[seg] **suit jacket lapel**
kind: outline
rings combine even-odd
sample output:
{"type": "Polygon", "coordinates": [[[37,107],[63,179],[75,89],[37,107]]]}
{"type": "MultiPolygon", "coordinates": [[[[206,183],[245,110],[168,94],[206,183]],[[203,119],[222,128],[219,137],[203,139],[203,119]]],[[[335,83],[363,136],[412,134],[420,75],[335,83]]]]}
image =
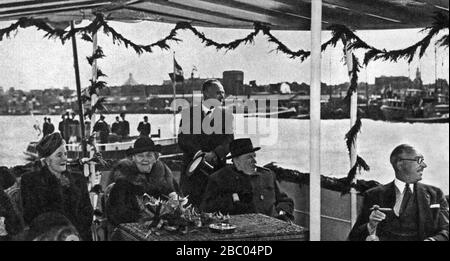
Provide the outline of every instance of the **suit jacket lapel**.
{"type": "Polygon", "coordinates": [[[396,201],[395,185],[394,182],[390,182],[392,183],[388,183],[385,187],[385,193],[382,193],[383,197],[382,201],[382,205],[379,207],[383,207],[394,208],[396,201]]]}
{"type": "Polygon", "coordinates": [[[417,196],[417,200],[418,206],[419,236],[420,240],[425,238],[425,232],[426,230],[425,225],[431,223],[431,213],[429,209],[429,196],[424,187],[421,183],[416,183],[415,190],[417,196]]]}

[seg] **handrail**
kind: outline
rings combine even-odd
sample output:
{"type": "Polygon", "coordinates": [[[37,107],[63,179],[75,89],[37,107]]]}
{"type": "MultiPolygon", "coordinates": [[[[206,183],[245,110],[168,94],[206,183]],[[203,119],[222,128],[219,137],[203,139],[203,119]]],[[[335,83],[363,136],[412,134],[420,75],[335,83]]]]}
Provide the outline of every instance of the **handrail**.
{"type": "MultiPolygon", "coordinates": [[[[96,143],[96,146],[102,146],[106,149],[103,149],[107,151],[116,150],[122,150],[127,149],[133,146],[134,142],[134,140],[125,142],[101,143],[96,143]]],[[[176,144],[177,142],[177,137],[172,137],[170,138],[161,138],[153,139],[156,145],[157,144],[163,145],[176,144]]],[[[68,143],[70,144],[66,144],[66,148],[71,151],[81,151],[81,144],[79,143],[68,143]]]]}
{"type": "MultiPolygon", "coordinates": [[[[321,214],[323,215],[320,215],[322,219],[323,218],[328,219],[340,222],[351,224],[351,221],[349,220],[338,218],[330,216],[325,215],[321,214]]],[[[294,212],[297,212],[302,214],[307,215],[309,216],[309,212],[304,211],[300,210],[294,209],[294,212]]]]}

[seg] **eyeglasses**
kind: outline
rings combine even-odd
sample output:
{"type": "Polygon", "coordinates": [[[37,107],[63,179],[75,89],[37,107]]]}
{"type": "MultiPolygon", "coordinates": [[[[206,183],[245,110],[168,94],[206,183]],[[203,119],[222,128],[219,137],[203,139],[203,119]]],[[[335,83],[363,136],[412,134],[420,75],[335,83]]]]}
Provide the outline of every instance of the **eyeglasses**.
{"type": "Polygon", "coordinates": [[[419,164],[422,164],[424,161],[424,157],[417,157],[413,159],[403,158],[399,158],[399,160],[402,160],[415,161],[419,164]]]}

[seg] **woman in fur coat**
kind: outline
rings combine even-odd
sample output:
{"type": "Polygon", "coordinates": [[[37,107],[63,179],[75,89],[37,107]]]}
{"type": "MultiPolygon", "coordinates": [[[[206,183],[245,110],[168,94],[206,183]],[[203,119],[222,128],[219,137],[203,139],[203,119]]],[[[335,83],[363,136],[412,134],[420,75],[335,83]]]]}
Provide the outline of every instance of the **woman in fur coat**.
{"type": "Polygon", "coordinates": [[[86,178],[80,173],[72,173],[67,170],[67,153],[64,141],[59,133],[53,133],[43,138],[36,147],[43,166],[38,170],[24,174],[21,179],[21,190],[23,205],[24,219],[26,224],[30,225],[35,218],[44,213],[51,212],[57,212],[65,216],[75,227],[83,240],[88,241],[92,240],[91,225],[93,217],[93,209],[90,201],[86,178]]]}
{"type": "Polygon", "coordinates": [[[160,146],[154,144],[152,140],[148,137],[140,137],[135,143],[133,148],[128,151],[129,158],[122,160],[115,166],[113,174],[114,176],[114,184],[107,198],[106,207],[106,212],[108,220],[114,225],[133,222],[145,221],[153,217],[142,204],[142,196],[146,193],[151,196],[162,199],[175,198],[179,195],[179,191],[178,184],[174,178],[171,171],[168,166],[158,159],[159,156],[160,146]]]}

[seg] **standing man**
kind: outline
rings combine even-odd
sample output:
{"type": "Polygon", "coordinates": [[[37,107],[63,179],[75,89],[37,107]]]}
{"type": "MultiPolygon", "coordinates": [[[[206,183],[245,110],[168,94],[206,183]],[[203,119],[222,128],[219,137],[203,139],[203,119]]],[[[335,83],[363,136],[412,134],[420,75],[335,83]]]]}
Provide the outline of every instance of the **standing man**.
{"type": "Polygon", "coordinates": [[[75,112],[71,112],[70,125],[71,126],[70,129],[71,138],[76,142],[81,140],[81,134],[80,121],[76,119],[76,114],[75,112]]]}
{"type": "Polygon", "coordinates": [[[61,135],[66,142],[67,143],[69,138],[66,134],[67,124],[68,119],[68,115],[64,114],[62,114],[61,117],[61,121],[59,122],[58,129],[61,135]]]}
{"type": "Polygon", "coordinates": [[[55,130],[55,128],[53,124],[51,123],[51,119],[49,118],[47,118],[47,125],[48,123],[47,128],[48,134],[52,134],[55,130]]]}
{"type": "Polygon", "coordinates": [[[130,132],[129,122],[126,120],[125,119],[125,113],[121,113],[120,116],[122,120],[119,124],[120,136],[121,134],[122,138],[128,137],[130,132]]]}
{"type": "Polygon", "coordinates": [[[100,115],[100,119],[96,122],[93,128],[94,133],[95,132],[99,132],[100,136],[100,143],[107,143],[110,130],[109,126],[105,121],[105,117],[104,115],[100,115]]]}
{"type": "Polygon", "coordinates": [[[43,136],[45,136],[49,134],[49,129],[48,131],[49,126],[47,121],[47,117],[44,117],[44,121],[42,129],[43,136]]]}
{"type": "Polygon", "coordinates": [[[356,222],[349,235],[349,240],[356,241],[375,241],[379,240],[384,241],[449,241],[449,206],[441,190],[436,187],[420,183],[424,170],[427,166],[424,161],[424,157],[413,147],[407,144],[403,144],[396,147],[391,153],[390,160],[395,173],[395,177],[394,181],[386,185],[382,185],[367,191],[364,200],[363,208],[356,222]]]}
{"type": "Polygon", "coordinates": [[[116,116],[116,120],[113,124],[112,122],[111,131],[111,132],[115,134],[120,135],[120,128],[119,130],[120,123],[119,116],[116,116]]]}
{"type": "Polygon", "coordinates": [[[224,100],[225,93],[222,85],[219,80],[213,79],[207,81],[202,85],[203,101],[199,104],[194,104],[190,108],[183,110],[180,123],[180,131],[178,137],[178,143],[183,153],[183,166],[180,177],[180,183],[181,189],[184,195],[189,195],[189,201],[195,207],[199,207],[201,203],[208,179],[208,176],[201,171],[196,171],[190,174],[186,171],[188,166],[198,153],[205,153],[205,160],[217,170],[225,166],[226,159],[225,157],[229,152],[229,143],[234,139],[233,130],[233,115],[222,107],[224,100]]]}
{"type": "Polygon", "coordinates": [[[228,165],[211,175],[205,192],[201,210],[207,212],[219,212],[232,215],[250,213],[260,213],[287,221],[293,219],[294,201],[285,194],[281,192],[274,173],[269,169],[256,166],[256,153],[261,147],[254,147],[250,139],[246,138],[233,140],[230,145],[231,157],[234,164],[228,165]]]}
{"type": "Polygon", "coordinates": [[[148,121],[148,117],[146,116],[143,117],[144,121],[139,123],[137,130],[140,134],[140,136],[144,136],[148,137],[150,135],[151,131],[151,125],[148,121]]]}

